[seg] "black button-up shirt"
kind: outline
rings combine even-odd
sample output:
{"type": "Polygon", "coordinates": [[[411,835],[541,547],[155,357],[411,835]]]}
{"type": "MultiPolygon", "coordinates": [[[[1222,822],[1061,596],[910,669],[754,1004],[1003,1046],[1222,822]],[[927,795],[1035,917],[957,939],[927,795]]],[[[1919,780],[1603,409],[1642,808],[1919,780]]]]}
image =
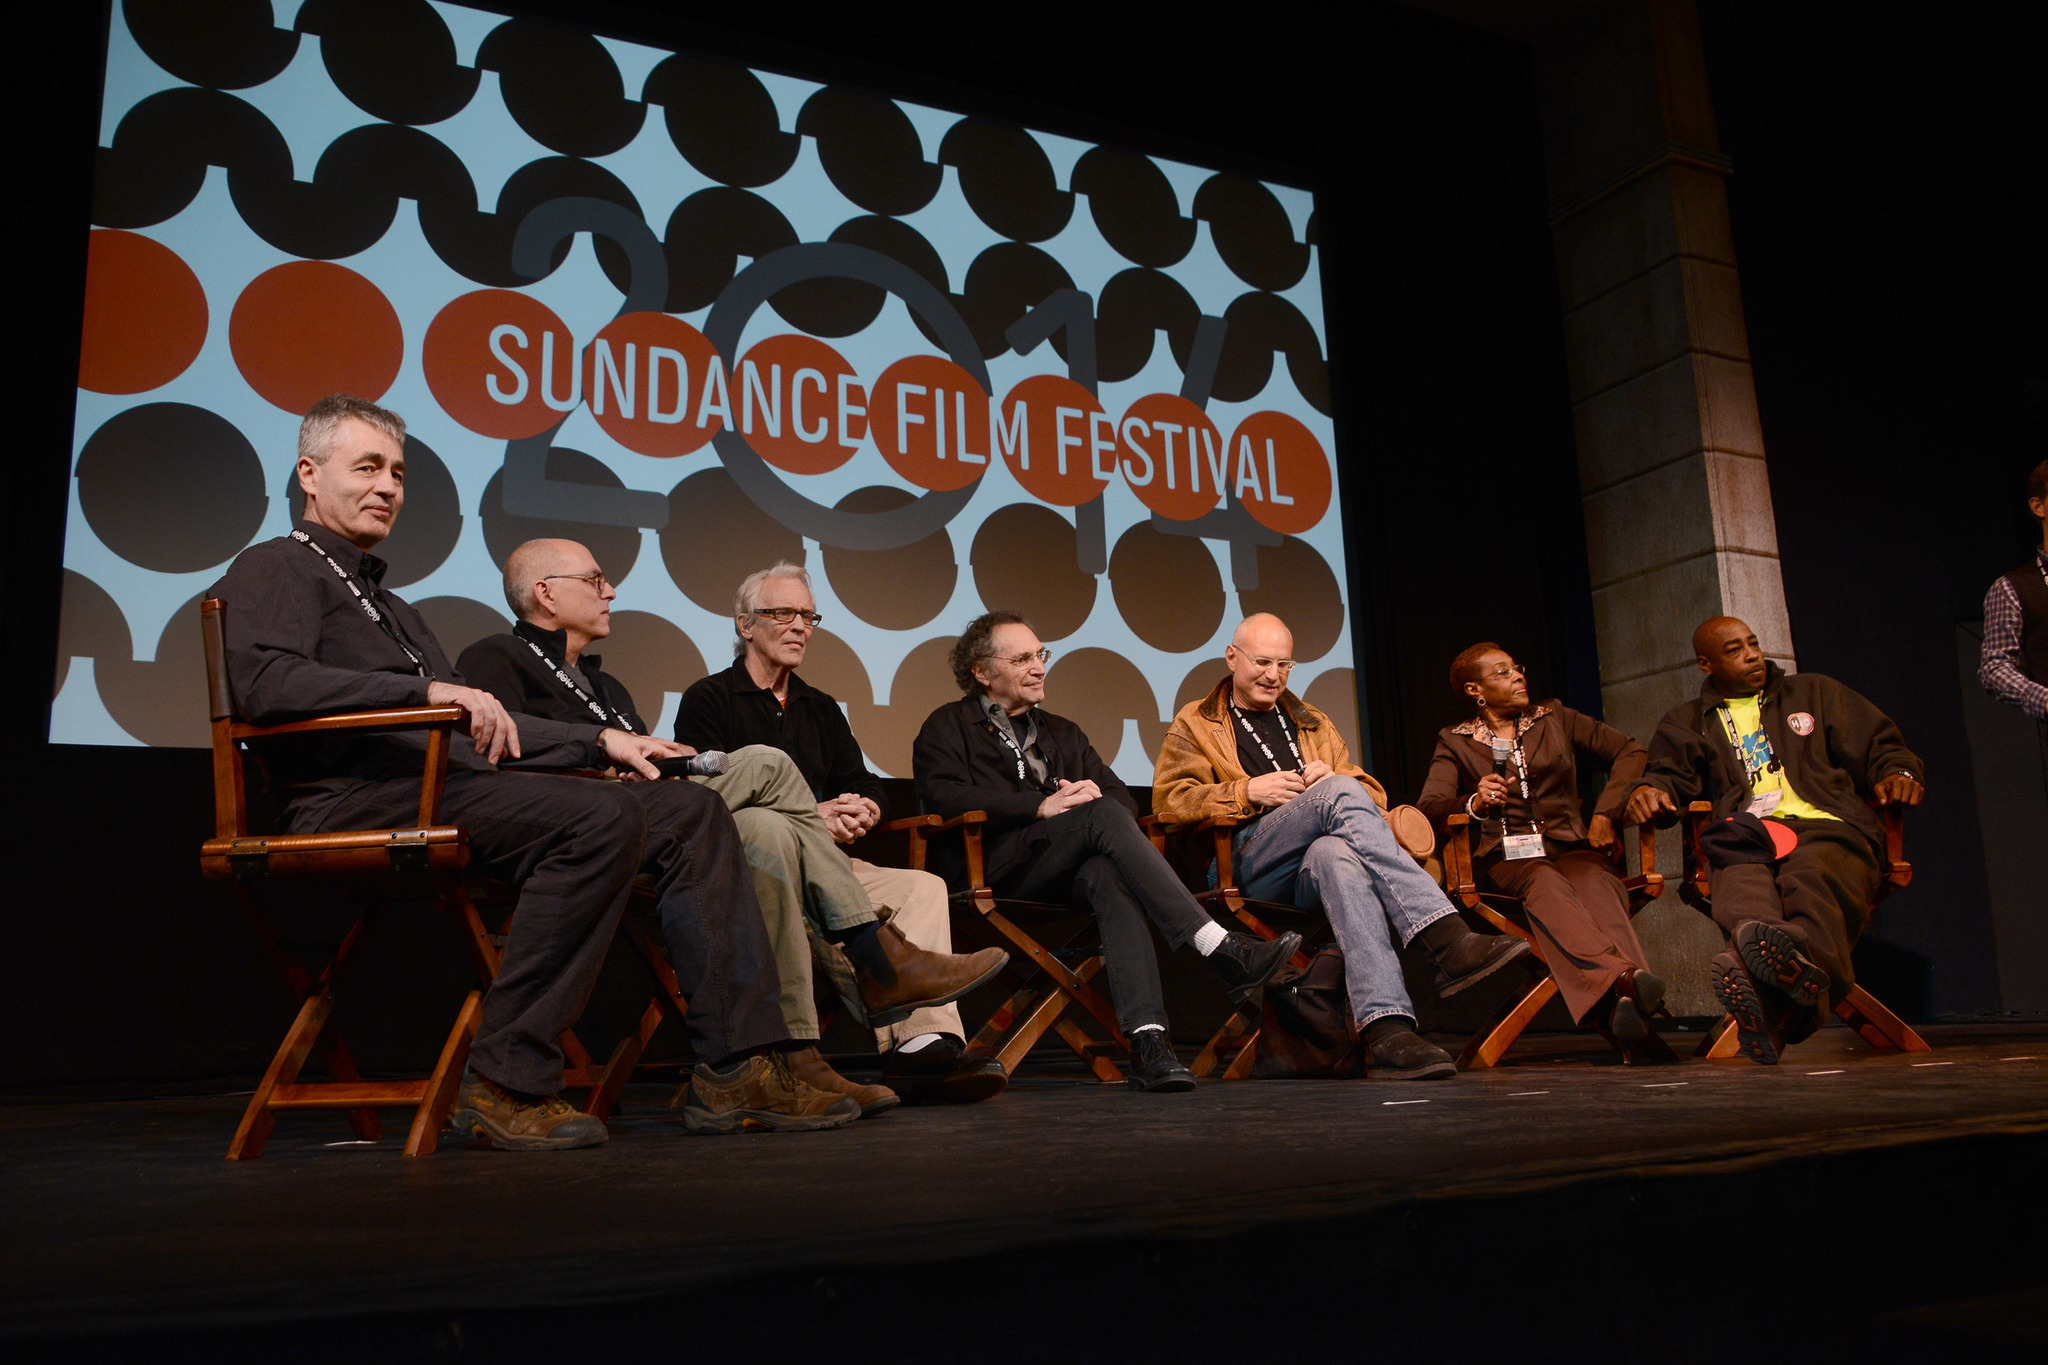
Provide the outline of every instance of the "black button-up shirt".
{"type": "MultiPolygon", "coordinates": [[[[385,563],[332,531],[310,520],[299,525],[315,545],[283,537],[250,546],[207,593],[223,600],[228,676],[238,715],[252,724],[274,724],[334,713],[426,705],[429,681],[464,682],[421,616],[411,605],[381,587],[385,563]],[[351,582],[385,620],[372,621],[351,582]]],[[[359,782],[417,778],[423,773],[424,731],[385,734],[317,736],[272,742],[263,750],[297,825],[359,782]]],[[[525,757],[559,755],[558,767],[583,766],[600,727],[516,716],[525,757]]],[[[491,767],[460,729],[448,755],[450,770],[487,770],[491,767]]]]}
{"type": "Polygon", "coordinates": [[[730,667],[694,683],[681,699],[673,738],[701,750],[732,750],[752,744],[770,745],[789,754],[820,802],[848,793],[866,797],[885,807],[881,778],[869,770],[848,721],[834,698],[791,675],[786,707],[769,690],[756,685],[741,659],[730,667]]]}

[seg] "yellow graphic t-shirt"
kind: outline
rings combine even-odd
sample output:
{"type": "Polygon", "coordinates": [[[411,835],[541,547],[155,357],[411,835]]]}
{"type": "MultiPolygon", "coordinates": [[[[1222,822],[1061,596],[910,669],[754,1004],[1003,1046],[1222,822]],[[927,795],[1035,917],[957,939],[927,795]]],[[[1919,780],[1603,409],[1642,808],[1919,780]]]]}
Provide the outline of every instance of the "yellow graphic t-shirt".
{"type": "Polygon", "coordinates": [[[1839,821],[1839,817],[1818,808],[1799,797],[1786,780],[1782,765],[1767,767],[1771,748],[1762,729],[1758,696],[1726,700],[1727,711],[1739,740],[1739,753],[1755,776],[1753,783],[1753,794],[1760,796],[1775,792],[1781,794],[1776,809],[1768,813],[1774,818],[1787,818],[1839,821]]]}

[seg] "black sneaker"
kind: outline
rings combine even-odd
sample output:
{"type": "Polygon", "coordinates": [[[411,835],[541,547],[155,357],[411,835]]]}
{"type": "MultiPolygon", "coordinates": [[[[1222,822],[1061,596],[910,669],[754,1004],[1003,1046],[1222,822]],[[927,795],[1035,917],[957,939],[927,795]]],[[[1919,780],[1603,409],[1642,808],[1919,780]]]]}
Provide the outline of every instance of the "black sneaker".
{"type": "Polygon", "coordinates": [[[992,1097],[1007,1087],[1008,1077],[997,1058],[969,1053],[960,1039],[945,1034],[912,1054],[892,1049],[884,1062],[881,1081],[902,1096],[905,1104],[938,1103],[973,1103],[992,1097]]]}
{"type": "Polygon", "coordinates": [[[1390,1081],[1411,1081],[1447,1079],[1455,1075],[1456,1067],[1450,1055],[1407,1027],[1385,1031],[1368,1045],[1369,1065],[1367,1078],[1390,1081]]]}
{"type": "Polygon", "coordinates": [[[1126,1086],[1141,1091],[1169,1093],[1194,1090],[1196,1082],[1191,1072],[1181,1065],[1162,1029],[1142,1029],[1130,1036],[1131,1061],[1126,1086]]]}
{"type": "Polygon", "coordinates": [[[1763,1065],[1777,1065],[1779,1058],[1779,1046],[1770,1028],[1762,994],[1735,952],[1725,951],[1716,956],[1709,969],[1715,997],[1736,1023],[1741,1050],[1754,1061],[1763,1065]]]}
{"type": "Polygon", "coordinates": [[[1425,943],[1425,951],[1436,967],[1434,985],[1439,998],[1449,998],[1530,953],[1530,944],[1526,939],[1511,935],[1485,935],[1472,932],[1460,923],[1456,927],[1463,931],[1442,948],[1433,948],[1425,943]]]}
{"type": "Polygon", "coordinates": [[[1301,934],[1293,932],[1284,933],[1269,942],[1241,932],[1232,932],[1208,955],[1208,960],[1225,982],[1231,1004],[1240,1005],[1251,999],[1280,968],[1286,964],[1301,944],[1301,934]]]}
{"type": "Polygon", "coordinates": [[[1796,937],[1779,926],[1759,921],[1752,921],[1739,926],[1734,936],[1734,946],[1749,974],[1756,983],[1776,988],[1797,1007],[1813,1006],[1829,988],[1830,980],[1827,973],[1803,954],[1796,937]]]}

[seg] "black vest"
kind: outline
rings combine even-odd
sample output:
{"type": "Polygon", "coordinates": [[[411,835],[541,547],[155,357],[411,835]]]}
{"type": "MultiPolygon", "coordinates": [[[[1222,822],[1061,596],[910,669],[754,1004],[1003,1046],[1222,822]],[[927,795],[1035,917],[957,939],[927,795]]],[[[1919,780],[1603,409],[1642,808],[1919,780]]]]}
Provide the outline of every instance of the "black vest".
{"type": "Polygon", "coordinates": [[[2022,607],[2022,618],[2019,667],[2033,682],[2048,686],[2048,581],[2044,581],[2038,560],[2005,576],[2014,590],[2022,607]]]}

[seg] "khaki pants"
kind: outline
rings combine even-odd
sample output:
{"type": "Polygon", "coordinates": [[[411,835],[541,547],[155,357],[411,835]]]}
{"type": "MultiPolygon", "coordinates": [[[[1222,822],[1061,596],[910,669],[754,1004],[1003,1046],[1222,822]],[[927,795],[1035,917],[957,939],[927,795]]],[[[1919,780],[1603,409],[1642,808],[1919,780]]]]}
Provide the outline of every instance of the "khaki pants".
{"type": "MultiPolygon", "coordinates": [[[[892,923],[914,945],[938,953],[952,953],[949,908],[943,880],[927,872],[879,867],[855,858],[849,864],[880,917],[892,923]]],[[[875,1029],[877,1051],[886,1051],[895,1045],[927,1033],[946,1033],[966,1037],[957,1005],[951,1004],[916,1011],[895,1025],[875,1029]]]]}
{"type": "Polygon", "coordinates": [[[807,917],[829,932],[851,928],[878,919],[866,891],[827,830],[810,789],[787,754],[769,746],[749,746],[728,754],[728,771],[718,776],[689,779],[719,795],[733,814],[751,873],[751,879],[781,983],[780,1008],[791,1039],[813,1041],[820,1036],[807,917]]]}

